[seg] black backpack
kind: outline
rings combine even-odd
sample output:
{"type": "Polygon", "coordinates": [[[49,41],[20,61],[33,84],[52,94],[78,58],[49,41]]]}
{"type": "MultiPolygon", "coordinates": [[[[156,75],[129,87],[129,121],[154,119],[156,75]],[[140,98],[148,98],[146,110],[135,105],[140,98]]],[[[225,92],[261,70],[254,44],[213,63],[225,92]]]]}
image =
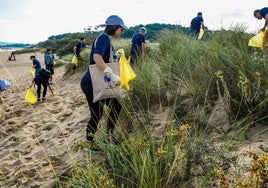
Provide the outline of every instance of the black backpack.
{"type": "Polygon", "coordinates": [[[47,78],[48,80],[50,78],[51,74],[51,72],[49,70],[42,68],[39,72],[38,74],[43,76],[47,78]]]}

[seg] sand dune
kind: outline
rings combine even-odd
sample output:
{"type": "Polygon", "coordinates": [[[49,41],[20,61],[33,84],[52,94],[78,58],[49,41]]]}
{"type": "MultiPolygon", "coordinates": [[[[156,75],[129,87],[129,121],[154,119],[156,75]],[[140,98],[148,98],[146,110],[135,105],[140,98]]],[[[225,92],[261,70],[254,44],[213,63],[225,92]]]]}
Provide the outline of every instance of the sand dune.
{"type": "MultiPolygon", "coordinates": [[[[32,53],[16,55],[16,61],[6,62],[10,52],[0,51],[0,78],[11,80],[11,86],[5,91],[0,94],[2,101],[0,109],[0,187],[53,187],[55,184],[54,174],[59,175],[65,172],[68,167],[79,157],[83,157],[82,153],[72,153],[71,148],[75,141],[85,140],[85,126],[89,116],[88,107],[84,96],[80,88],[80,79],[83,73],[74,72],[73,74],[64,77],[64,67],[55,68],[54,84],[53,85],[55,97],[48,91],[46,102],[40,102],[34,105],[29,105],[24,102],[24,98],[27,87],[31,84],[32,76],[30,71],[32,64],[29,58],[32,53]]],[[[242,165],[250,165],[250,159],[248,156],[248,151],[254,151],[258,153],[268,153],[268,132],[263,125],[249,131],[250,135],[256,135],[253,139],[242,142],[237,141],[238,149],[235,153],[240,157],[238,161],[242,165]]],[[[44,67],[43,54],[37,52],[37,57],[44,67]]],[[[162,116],[158,114],[158,118],[162,116]]]]}

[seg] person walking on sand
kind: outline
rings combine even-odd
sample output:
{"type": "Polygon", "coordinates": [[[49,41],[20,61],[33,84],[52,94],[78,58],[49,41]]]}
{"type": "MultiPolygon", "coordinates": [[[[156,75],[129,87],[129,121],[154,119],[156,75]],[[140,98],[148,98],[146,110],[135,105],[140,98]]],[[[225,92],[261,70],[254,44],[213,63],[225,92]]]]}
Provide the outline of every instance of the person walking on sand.
{"type": "MultiPolygon", "coordinates": [[[[107,125],[107,139],[110,140],[117,121],[122,107],[117,98],[112,98],[104,99],[99,101],[93,102],[93,90],[91,78],[93,76],[88,69],[87,69],[82,78],[80,84],[82,90],[86,97],[88,104],[91,116],[87,124],[86,133],[86,138],[90,151],[95,152],[100,151],[96,145],[94,141],[94,136],[97,129],[98,124],[101,118],[103,113],[104,104],[110,108],[107,125]]],[[[124,30],[128,29],[128,28],[120,17],[116,15],[112,15],[107,18],[106,22],[106,26],[104,32],[97,37],[93,43],[90,55],[90,60],[89,64],[96,64],[103,74],[111,79],[114,83],[120,84],[120,78],[113,73],[112,69],[105,65],[110,62],[110,53],[114,53],[112,55],[113,58],[118,58],[118,54],[113,48],[111,42],[111,38],[119,38],[122,34],[124,30]]],[[[113,61],[116,62],[116,60],[113,61]]]]}
{"type": "Polygon", "coordinates": [[[202,12],[198,12],[197,16],[191,20],[190,25],[191,32],[191,36],[192,36],[197,39],[199,35],[201,27],[204,31],[205,26],[204,28],[204,21],[202,16],[202,12]]]}
{"type": "Polygon", "coordinates": [[[41,65],[39,61],[39,59],[38,61],[34,55],[32,55],[31,57],[30,55],[30,60],[32,60],[33,64],[32,68],[36,69],[35,70],[35,76],[38,74],[41,69],[41,65]]]}
{"type": "Polygon", "coordinates": [[[265,32],[264,40],[263,45],[263,49],[265,53],[267,50],[267,44],[266,44],[268,40],[268,34],[267,30],[268,22],[268,7],[265,7],[261,9],[256,9],[254,12],[254,17],[259,20],[261,20],[263,18],[265,20],[263,28],[261,28],[261,31],[265,32]]]}
{"type": "MultiPolygon", "coordinates": [[[[85,38],[83,37],[81,37],[79,42],[77,43],[76,44],[73,48],[74,52],[74,54],[77,58],[79,62],[80,59],[81,61],[82,59],[81,53],[82,49],[86,47],[85,42],[85,38]]],[[[73,65],[73,71],[76,67],[76,65],[73,65]]]]}
{"type": "Polygon", "coordinates": [[[53,84],[52,81],[54,73],[54,54],[53,56],[52,51],[51,49],[47,49],[47,50],[44,56],[45,66],[46,64],[46,69],[50,71],[51,75],[50,80],[50,84],[53,84]]]}
{"type": "Polygon", "coordinates": [[[81,37],[79,42],[75,45],[73,49],[74,49],[74,55],[76,55],[79,61],[80,60],[82,59],[81,54],[82,49],[86,47],[85,42],[85,38],[83,37],[81,37]]]}
{"type": "Polygon", "coordinates": [[[141,58],[145,51],[145,39],[144,35],[148,32],[147,31],[145,27],[141,27],[139,30],[139,33],[133,35],[132,39],[132,43],[131,47],[130,52],[131,57],[130,62],[132,65],[136,63],[141,58]]]}

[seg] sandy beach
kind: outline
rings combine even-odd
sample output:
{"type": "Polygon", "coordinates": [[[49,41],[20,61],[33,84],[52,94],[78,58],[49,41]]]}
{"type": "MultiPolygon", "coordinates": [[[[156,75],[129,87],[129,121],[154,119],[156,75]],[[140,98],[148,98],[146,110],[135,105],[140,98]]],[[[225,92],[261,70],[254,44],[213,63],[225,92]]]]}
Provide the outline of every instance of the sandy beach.
{"type": "MultiPolygon", "coordinates": [[[[70,148],[74,142],[85,138],[85,122],[87,122],[89,115],[88,107],[80,86],[81,73],[77,73],[72,75],[67,78],[63,78],[64,72],[64,67],[55,68],[54,81],[53,87],[55,94],[54,97],[48,89],[47,97],[47,101],[38,103],[34,105],[26,104],[24,99],[27,88],[31,83],[32,78],[31,69],[32,63],[29,58],[32,53],[16,55],[16,61],[6,61],[11,52],[4,51],[0,51],[0,78],[10,80],[11,84],[5,91],[0,94],[2,101],[0,108],[0,156],[1,160],[0,165],[0,187],[53,187],[54,183],[53,175],[63,173],[68,164],[72,164],[72,159],[78,157],[72,153],[70,148]]],[[[38,52],[36,55],[44,68],[43,55],[38,52]]],[[[36,87],[32,89],[36,92],[36,87]]]]}
{"type": "MultiPolygon", "coordinates": [[[[0,51],[0,78],[10,80],[12,86],[0,94],[2,101],[0,107],[0,187],[55,187],[55,182],[54,175],[59,176],[65,173],[78,157],[83,157],[83,153],[73,153],[71,148],[74,143],[85,139],[85,127],[89,117],[89,112],[86,100],[80,88],[80,80],[83,73],[76,72],[64,77],[64,67],[55,68],[55,73],[53,83],[55,97],[48,91],[46,102],[40,102],[34,105],[30,105],[25,103],[24,99],[27,87],[31,84],[32,77],[31,70],[32,63],[29,58],[32,53],[16,55],[16,61],[6,61],[11,52],[4,51],[0,51]]],[[[234,171],[239,165],[250,165],[251,160],[248,154],[249,151],[258,153],[259,154],[268,153],[268,132],[264,125],[256,126],[249,130],[252,139],[248,140],[234,142],[238,149],[232,152],[239,157],[237,165],[233,167],[234,171]]],[[[43,55],[42,53],[37,52],[37,58],[44,67],[43,55]]],[[[37,88],[33,88],[35,92],[37,88]]]]}

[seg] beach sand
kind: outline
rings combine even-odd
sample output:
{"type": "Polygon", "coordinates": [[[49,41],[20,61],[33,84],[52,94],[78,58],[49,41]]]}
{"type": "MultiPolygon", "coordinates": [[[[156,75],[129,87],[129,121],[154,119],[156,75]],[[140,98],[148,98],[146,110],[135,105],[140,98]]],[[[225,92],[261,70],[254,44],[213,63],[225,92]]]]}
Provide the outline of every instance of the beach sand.
{"type": "MultiPolygon", "coordinates": [[[[29,58],[32,53],[16,55],[16,61],[7,61],[10,52],[0,51],[0,79],[9,79],[12,85],[0,94],[2,101],[0,107],[0,187],[53,187],[54,183],[53,174],[61,174],[72,162],[73,158],[76,158],[75,154],[71,152],[71,146],[77,141],[85,139],[85,126],[89,116],[89,112],[86,100],[80,88],[80,84],[81,72],[64,77],[64,67],[55,68],[55,72],[53,81],[53,85],[55,96],[48,90],[46,102],[40,102],[34,105],[26,104],[24,99],[27,88],[31,83],[33,77],[31,73],[32,62],[29,58]]],[[[44,68],[43,54],[37,52],[36,55],[44,68]]],[[[36,92],[36,87],[32,89],[36,92]]]]}
{"type": "MultiPolygon", "coordinates": [[[[24,99],[27,87],[30,85],[33,78],[31,72],[32,63],[29,58],[32,53],[16,55],[16,61],[7,61],[10,52],[4,51],[0,51],[0,78],[11,80],[11,86],[5,91],[0,94],[2,101],[0,107],[0,187],[51,187],[55,186],[55,175],[59,176],[65,173],[69,173],[68,168],[77,161],[78,157],[83,158],[82,152],[73,153],[71,148],[74,143],[85,139],[85,134],[86,124],[90,115],[86,100],[80,88],[80,80],[83,73],[75,72],[64,77],[64,67],[55,68],[55,73],[53,83],[55,97],[48,90],[46,102],[40,102],[34,105],[30,105],[25,103],[24,99]]],[[[251,159],[248,154],[249,151],[260,154],[268,152],[268,135],[267,126],[261,125],[249,130],[249,134],[252,136],[250,140],[238,140],[233,142],[238,150],[232,151],[232,155],[238,155],[238,163],[233,168],[234,171],[239,165],[251,165],[251,159]]],[[[44,67],[43,57],[42,53],[37,52],[37,57],[44,67]]],[[[161,114],[157,114],[156,117],[161,118],[161,114]]],[[[160,130],[161,126],[156,129],[160,130]]],[[[233,156],[230,156],[231,161],[233,156]]]]}

